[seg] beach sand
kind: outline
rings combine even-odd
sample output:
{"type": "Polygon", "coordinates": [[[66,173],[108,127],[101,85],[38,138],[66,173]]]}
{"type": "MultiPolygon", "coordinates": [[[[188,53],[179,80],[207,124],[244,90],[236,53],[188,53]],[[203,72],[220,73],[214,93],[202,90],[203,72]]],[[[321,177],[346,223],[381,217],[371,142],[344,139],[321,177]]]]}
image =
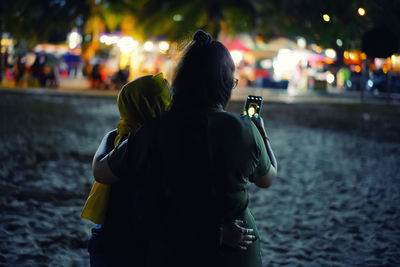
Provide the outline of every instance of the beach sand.
{"type": "MultiPolygon", "coordinates": [[[[249,184],[250,206],[262,236],[263,262],[265,266],[395,266],[400,264],[400,106],[392,105],[328,104],[290,104],[265,102],[262,111],[268,133],[279,164],[279,175],[270,188],[261,189],[249,184]]],[[[94,180],[91,173],[91,159],[103,135],[118,124],[118,112],[114,97],[10,93],[0,91],[0,266],[89,266],[86,244],[92,224],[79,216],[87,195],[94,180]]],[[[229,104],[228,109],[240,114],[243,102],[234,101],[229,104]]]]}

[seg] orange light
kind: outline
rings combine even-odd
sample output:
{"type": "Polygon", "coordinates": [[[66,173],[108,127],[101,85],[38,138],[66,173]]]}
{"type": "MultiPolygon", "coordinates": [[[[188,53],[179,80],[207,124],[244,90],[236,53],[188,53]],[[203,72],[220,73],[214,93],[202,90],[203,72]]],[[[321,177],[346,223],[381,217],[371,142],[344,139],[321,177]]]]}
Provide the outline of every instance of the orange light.
{"type": "Polygon", "coordinates": [[[355,66],[355,70],[357,73],[361,72],[361,67],[358,65],[355,66]]]}
{"type": "Polygon", "coordinates": [[[358,13],[360,16],[364,16],[366,12],[364,8],[360,7],[359,9],[358,7],[358,13]]]}
{"type": "Polygon", "coordinates": [[[346,51],[344,53],[344,58],[348,59],[349,57],[349,53],[350,52],[346,51]]]}
{"type": "Polygon", "coordinates": [[[335,61],[329,58],[328,57],[325,61],[326,64],[333,64],[335,61]]]}
{"type": "Polygon", "coordinates": [[[367,55],[365,53],[361,53],[360,56],[361,59],[363,60],[367,59],[367,55]]]}

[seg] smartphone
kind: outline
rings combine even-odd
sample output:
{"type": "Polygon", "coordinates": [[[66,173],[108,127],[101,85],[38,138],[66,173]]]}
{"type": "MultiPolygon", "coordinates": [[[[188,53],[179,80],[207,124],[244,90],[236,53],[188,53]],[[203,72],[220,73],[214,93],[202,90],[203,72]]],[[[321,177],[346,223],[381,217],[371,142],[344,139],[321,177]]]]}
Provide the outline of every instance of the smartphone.
{"type": "Polygon", "coordinates": [[[248,95],[247,98],[244,108],[244,113],[242,114],[257,118],[261,115],[260,114],[262,103],[263,98],[260,96],[248,95]]]}

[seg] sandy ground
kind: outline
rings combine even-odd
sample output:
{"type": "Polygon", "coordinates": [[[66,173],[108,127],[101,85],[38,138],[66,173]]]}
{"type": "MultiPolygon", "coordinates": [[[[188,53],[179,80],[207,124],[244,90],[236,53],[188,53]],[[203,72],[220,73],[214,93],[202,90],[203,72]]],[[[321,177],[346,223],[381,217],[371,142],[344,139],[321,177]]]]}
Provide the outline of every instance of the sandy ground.
{"type": "MultiPolygon", "coordinates": [[[[249,184],[251,199],[250,205],[262,235],[263,262],[265,266],[395,266],[400,264],[400,115],[400,107],[395,105],[321,104],[287,104],[266,102],[262,111],[271,141],[279,163],[279,176],[269,189],[259,189],[249,184]]],[[[93,181],[90,162],[93,154],[104,133],[115,126],[119,118],[114,97],[32,94],[0,92],[0,266],[88,266],[88,256],[85,246],[92,224],[78,216],[93,181]]],[[[229,104],[229,110],[239,113],[243,103],[235,101],[229,104]]]]}

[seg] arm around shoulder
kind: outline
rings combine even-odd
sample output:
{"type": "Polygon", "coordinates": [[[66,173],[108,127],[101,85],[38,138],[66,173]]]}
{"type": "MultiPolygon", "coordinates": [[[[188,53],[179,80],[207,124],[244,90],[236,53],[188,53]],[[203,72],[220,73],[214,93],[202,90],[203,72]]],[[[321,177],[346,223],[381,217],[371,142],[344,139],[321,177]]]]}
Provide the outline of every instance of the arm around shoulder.
{"type": "Polygon", "coordinates": [[[111,170],[108,163],[106,155],[104,158],[98,159],[94,158],[92,163],[93,175],[96,181],[100,183],[107,184],[112,184],[120,180],[119,179],[119,178],[114,175],[111,170]]]}
{"type": "Polygon", "coordinates": [[[117,182],[119,179],[112,172],[108,163],[107,156],[113,146],[113,141],[116,135],[116,130],[110,132],[105,135],[96,152],[93,159],[92,164],[92,168],[94,177],[97,182],[105,184],[111,184],[117,182]]]}

